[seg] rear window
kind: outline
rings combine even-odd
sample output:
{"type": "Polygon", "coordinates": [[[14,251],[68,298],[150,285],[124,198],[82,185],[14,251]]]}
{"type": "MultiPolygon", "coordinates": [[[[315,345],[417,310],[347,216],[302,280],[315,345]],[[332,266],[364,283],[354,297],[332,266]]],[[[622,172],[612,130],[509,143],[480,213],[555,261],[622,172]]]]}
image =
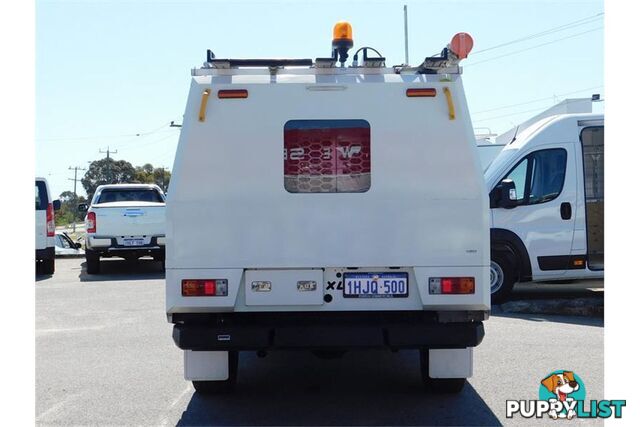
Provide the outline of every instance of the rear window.
{"type": "Polygon", "coordinates": [[[106,189],[102,191],[96,204],[115,202],[127,202],[131,201],[164,203],[164,200],[158,191],[153,189],[137,189],[134,188],[130,189],[106,189]]]}
{"type": "Polygon", "coordinates": [[[46,210],[48,203],[48,197],[45,183],[42,181],[35,181],[35,210],[46,210]]]}
{"type": "Polygon", "coordinates": [[[284,125],[284,188],[291,193],[324,193],[367,192],[371,185],[370,132],[370,124],[364,120],[291,120],[284,125]]]}

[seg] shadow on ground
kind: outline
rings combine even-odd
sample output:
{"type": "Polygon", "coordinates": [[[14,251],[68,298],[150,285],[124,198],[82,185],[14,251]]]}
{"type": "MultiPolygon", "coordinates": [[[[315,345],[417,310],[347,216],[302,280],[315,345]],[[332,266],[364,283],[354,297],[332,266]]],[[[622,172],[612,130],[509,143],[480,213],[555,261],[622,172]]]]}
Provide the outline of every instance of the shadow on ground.
{"type": "Polygon", "coordinates": [[[241,353],[237,387],[234,393],[220,396],[201,396],[194,393],[178,424],[179,426],[214,425],[398,425],[500,425],[499,420],[469,382],[459,395],[431,395],[426,393],[420,381],[418,351],[404,351],[396,353],[385,351],[354,351],[337,360],[321,360],[307,352],[272,352],[263,360],[251,353],[241,353]]]}
{"type": "Polygon", "coordinates": [[[517,284],[514,288],[511,295],[510,300],[548,299],[571,298],[588,298],[597,297],[604,298],[603,284],[603,280],[583,280],[581,281],[551,282],[517,284]]]}
{"type": "Polygon", "coordinates": [[[82,268],[79,276],[80,282],[107,281],[128,281],[158,279],[164,279],[165,275],[161,263],[150,259],[143,258],[137,261],[128,261],[120,259],[109,259],[101,260],[100,273],[90,275],[86,273],[86,261],[81,264],[82,268]]]}
{"type": "Polygon", "coordinates": [[[496,316],[543,322],[558,322],[589,326],[604,327],[604,293],[602,280],[583,281],[548,283],[540,283],[517,285],[508,300],[500,304],[493,305],[491,315],[496,316]]]}
{"type": "Polygon", "coordinates": [[[499,306],[493,306],[491,314],[492,317],[499,317],[526,320],[536,322],[549,322],[573,324],[577,325],[586,326],[604,327],[604,319],[601,317],[579,316],[571,315],[556,315],[527,313],[507,313],[502,311],[499,306]]]}
{"type": "Polygon", "coordinates": [[[54,276],[52,275],[36,274],[35,279],[36,283],[37,282],[50,279],[54,276]]]}

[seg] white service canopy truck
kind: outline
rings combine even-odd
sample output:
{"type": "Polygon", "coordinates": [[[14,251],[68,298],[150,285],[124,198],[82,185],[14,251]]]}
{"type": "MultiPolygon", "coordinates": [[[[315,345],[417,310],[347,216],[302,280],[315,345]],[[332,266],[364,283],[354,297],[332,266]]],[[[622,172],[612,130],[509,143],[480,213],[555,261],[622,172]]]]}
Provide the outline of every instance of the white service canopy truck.
{"type": "Polygon", "coordinates": [[[504,300],[517,282],[593,279],[604,277],[604,115],[600,113],[551,115],[533,123],[517,133],[490,165],[485,173],[491,208],[491,292],[494,303],[504,300]]]}
{"type": "Polygon", "coordinates": [[[420,66],[385,67],[385,59],[361,48],[362,58],[345,67],[347,52],[352,45],[350,25],[340,22],[334,29],[333,57],[312,59],[218,59],[209,51],[203,68],[194,69],[167,202],[167,244],[166,309],[176,345],[184,350],[185,378],[201,393],[229,391],[236,378],[239,351],[310,350],[320,355],[338,355],[347,350],[375,348],[420,350],[422,379],[431,390],[458,392],[472,374],[472,349],[482,341],[490,307],[489,280],[489,204],[461,78],[460,59],[466,57],[472,42],[469,34],[458,34],[440,56],[427,58],[420,66]]]}

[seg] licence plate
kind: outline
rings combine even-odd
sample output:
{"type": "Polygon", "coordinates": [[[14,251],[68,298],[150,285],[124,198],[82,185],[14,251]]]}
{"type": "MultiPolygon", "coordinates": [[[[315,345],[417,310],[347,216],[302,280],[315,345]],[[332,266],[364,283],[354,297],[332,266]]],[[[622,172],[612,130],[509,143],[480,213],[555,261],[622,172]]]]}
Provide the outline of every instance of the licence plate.
{"type": "Polygon", "coordinates": [[[144,245],[144,239],[140,238],[124,238],[123,241],[124,246],[140,246],[144,245]]]}
{"type": "Polygon", "coordinates": [[[349,298],[404,298],[408,297],[408,273],[388,273],[344,273],[344,281],[343,296],[349,298]]]}

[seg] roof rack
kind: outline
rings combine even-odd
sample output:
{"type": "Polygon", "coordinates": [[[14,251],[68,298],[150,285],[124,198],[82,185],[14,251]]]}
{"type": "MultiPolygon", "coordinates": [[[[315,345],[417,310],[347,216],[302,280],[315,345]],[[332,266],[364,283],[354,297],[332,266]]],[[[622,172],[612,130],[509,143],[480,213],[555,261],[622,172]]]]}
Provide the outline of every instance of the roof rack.
{"type": "Polygon", "coordinates": [[[247,67],[269,67],[302,66],[312,66],[314,62],[310,59],[283,59],[265,58],[263,59],[215,59],[206,63],[205,64],[205,68],[224,68],[247,67]]]}

